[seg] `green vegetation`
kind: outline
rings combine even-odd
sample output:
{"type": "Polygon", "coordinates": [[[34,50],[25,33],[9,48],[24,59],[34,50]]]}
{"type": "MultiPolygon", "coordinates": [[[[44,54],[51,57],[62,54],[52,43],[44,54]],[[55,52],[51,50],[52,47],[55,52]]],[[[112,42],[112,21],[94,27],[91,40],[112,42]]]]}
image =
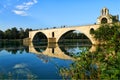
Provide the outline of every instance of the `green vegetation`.
{"type": "Polygon", "coordinates": [[[7,30],[3,32],[4,31],[0,30],[0,39],[21,39],[25,38],[29,36],[29,31],[33,30],[32,29],[28,29],[28,28],[25,30],[21,28],[19,30],[15,27],[11,29],[7,29],[7,30]]]}
{"type": "Polygon", "coordinates": [[[19,49],[21,54],[24,50],[24,47],[26,51],[27,53],[28,51],[27,47],[26,49],[25,46],[22,46],[23,44],[22,38],[23,39],[29,36],[29,31],[33,30],[32,29],[28,29],[28,28],[24,30],[25,29],[20,28],[19,31],[15,26],[14,28],[8,29],[4,31],[0,30],[0,50],[1,52],[4,48],[6,51],[13,53],[11,54],[16,54],[17,53],[17,49],[18,51],[19,49]]]}
{"type": "Polygon", "coordinates": [[[120,36],[120,25],[118,24],[103,24],[105,25],[101,25],[99,29],[98,29],[93,32],[92,30],[92,35],[101,43],[102,41],[102,45],[98,45],[96,49],[96,51],[92,52],[83,52],[79,57],[75,57],[78,58],[74,63],[70,65],[70,68],[61,68],[60,71],[61,77],[62,75],[64,79],[68,78],[75,79],[104,79],[111,80],[112,79],[116,80],[120,79],[120,40],[119,42],[120,36]],[[106,44],[103,44],[104,43],[106,44]]]}
{"type": "Polygon", "coordinates": [[[104,24],[100,26],[100,28],[93,32],[91,33],[95,35],[93,36],[100,42],[104,42],[111,45],[111,44],[115,44],[116,42],[119,43],[120,35],[120,25],[119,24],[115,24],[107,25],[109,24],[104,24]]]}

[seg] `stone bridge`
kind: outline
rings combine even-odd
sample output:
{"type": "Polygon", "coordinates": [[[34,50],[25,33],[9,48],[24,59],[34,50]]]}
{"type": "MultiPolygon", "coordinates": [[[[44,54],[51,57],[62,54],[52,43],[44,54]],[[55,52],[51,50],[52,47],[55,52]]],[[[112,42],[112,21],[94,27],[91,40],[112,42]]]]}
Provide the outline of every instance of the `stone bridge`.
{"type": "Polygon", "coordinates": [[[48,42],[59,42],[59,39],[66,33],[70,31],[77,31],[75,30],[79,31],[88,37],[92,43],[92,44],[96,44],[96,41],[90,33],[91,28],[92,29],[97,30],[95,29],[99,28],[100,25],[90,25],[86,26],[76,26],[70,27],[58,28],[52,29],[42,30],[30,31],[29,34],[30,41],[32,42],[35,35],[40,32],[44,34],[47,38],[48,42]]]}

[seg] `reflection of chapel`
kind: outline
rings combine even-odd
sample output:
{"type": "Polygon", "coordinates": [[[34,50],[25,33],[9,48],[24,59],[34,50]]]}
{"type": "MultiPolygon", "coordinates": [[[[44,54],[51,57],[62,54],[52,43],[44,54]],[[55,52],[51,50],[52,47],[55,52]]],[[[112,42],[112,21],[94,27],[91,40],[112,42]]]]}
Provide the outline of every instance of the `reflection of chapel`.
{"type": "Polygon", "coordinates": [[[99,16],[97,20],[97,24],[112,23],[120,21],[119,20],[119,16],[118,15],[112,16],[114,15],[109,14],[109,10],[107,8],[103,8],[101,11],[101,15],[99,16]]]}

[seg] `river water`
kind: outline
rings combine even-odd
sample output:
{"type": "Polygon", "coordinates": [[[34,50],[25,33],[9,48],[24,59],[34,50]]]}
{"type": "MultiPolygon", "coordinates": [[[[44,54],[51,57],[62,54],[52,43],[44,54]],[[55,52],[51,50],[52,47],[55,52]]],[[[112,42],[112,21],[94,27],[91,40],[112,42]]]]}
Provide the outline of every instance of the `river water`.
{"type": "Polygon", "coordinates": [[[65,67],[69,68],[69,65],[73,63],[74,61],[74,57],[72,56],[77,56],[81,54],[81,52],[86,51],[88,51],[91,47],[91,45],[86,44],[82,44],[78,42],[71,43],[49,44],[29,43],[30,44],[26,46],[21,43],[17,42],[0,42],[0,79],[62,79],[62,77],[59,73],[59,69],[65,67]]]}

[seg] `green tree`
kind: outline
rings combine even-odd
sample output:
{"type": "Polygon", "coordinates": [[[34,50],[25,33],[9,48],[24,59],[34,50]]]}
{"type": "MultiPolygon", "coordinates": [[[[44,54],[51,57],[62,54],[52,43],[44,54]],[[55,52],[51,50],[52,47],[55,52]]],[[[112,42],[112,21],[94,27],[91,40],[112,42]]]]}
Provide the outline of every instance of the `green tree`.
{"type": "Polygon", "coordinates": [[[19,37],[19,32],[16,27],[12,28],[11,31],[12,37],[10,38],[14,39],[18,39],[19,37]]]}
{"type": "Polygon", "coordinates": [[[19,39],[21,39],[25,38],[25,33],[23,29],[21,28],[20,27],[19,35],[19,39]]]}
{"type": "Polygon", "coordinates": [[[28,28],[26,29],[25,30],[25,38],[29,37],[29,31],[31,31],[33,30],[28,28]]]}
{"type": "Polygon", "coordinates": [[[0,39],[3,39],[4,37],[4,33],[1,29],[0,31],[0,39]]]}
{"type": "Polygon", "coordinates": [[[119,42],[118,40],[120,37],[120,29],[119,31],[120,25],[118,24],[104,24],[99,27],[101,28],[98,28],[95,32],[94,30],[94,34],[93,32],[95,38],[99,41],[102,42],[106,42],[108,45],[108,43],[113,44],[111,43],[115,44],[116,41],[119,42]]]}
{"type": "Polygon", "coordinates": [[[12,33],[11,29],[7,29],[4,33],[5,40],[6,39],[12,39],[12,33]]]}

